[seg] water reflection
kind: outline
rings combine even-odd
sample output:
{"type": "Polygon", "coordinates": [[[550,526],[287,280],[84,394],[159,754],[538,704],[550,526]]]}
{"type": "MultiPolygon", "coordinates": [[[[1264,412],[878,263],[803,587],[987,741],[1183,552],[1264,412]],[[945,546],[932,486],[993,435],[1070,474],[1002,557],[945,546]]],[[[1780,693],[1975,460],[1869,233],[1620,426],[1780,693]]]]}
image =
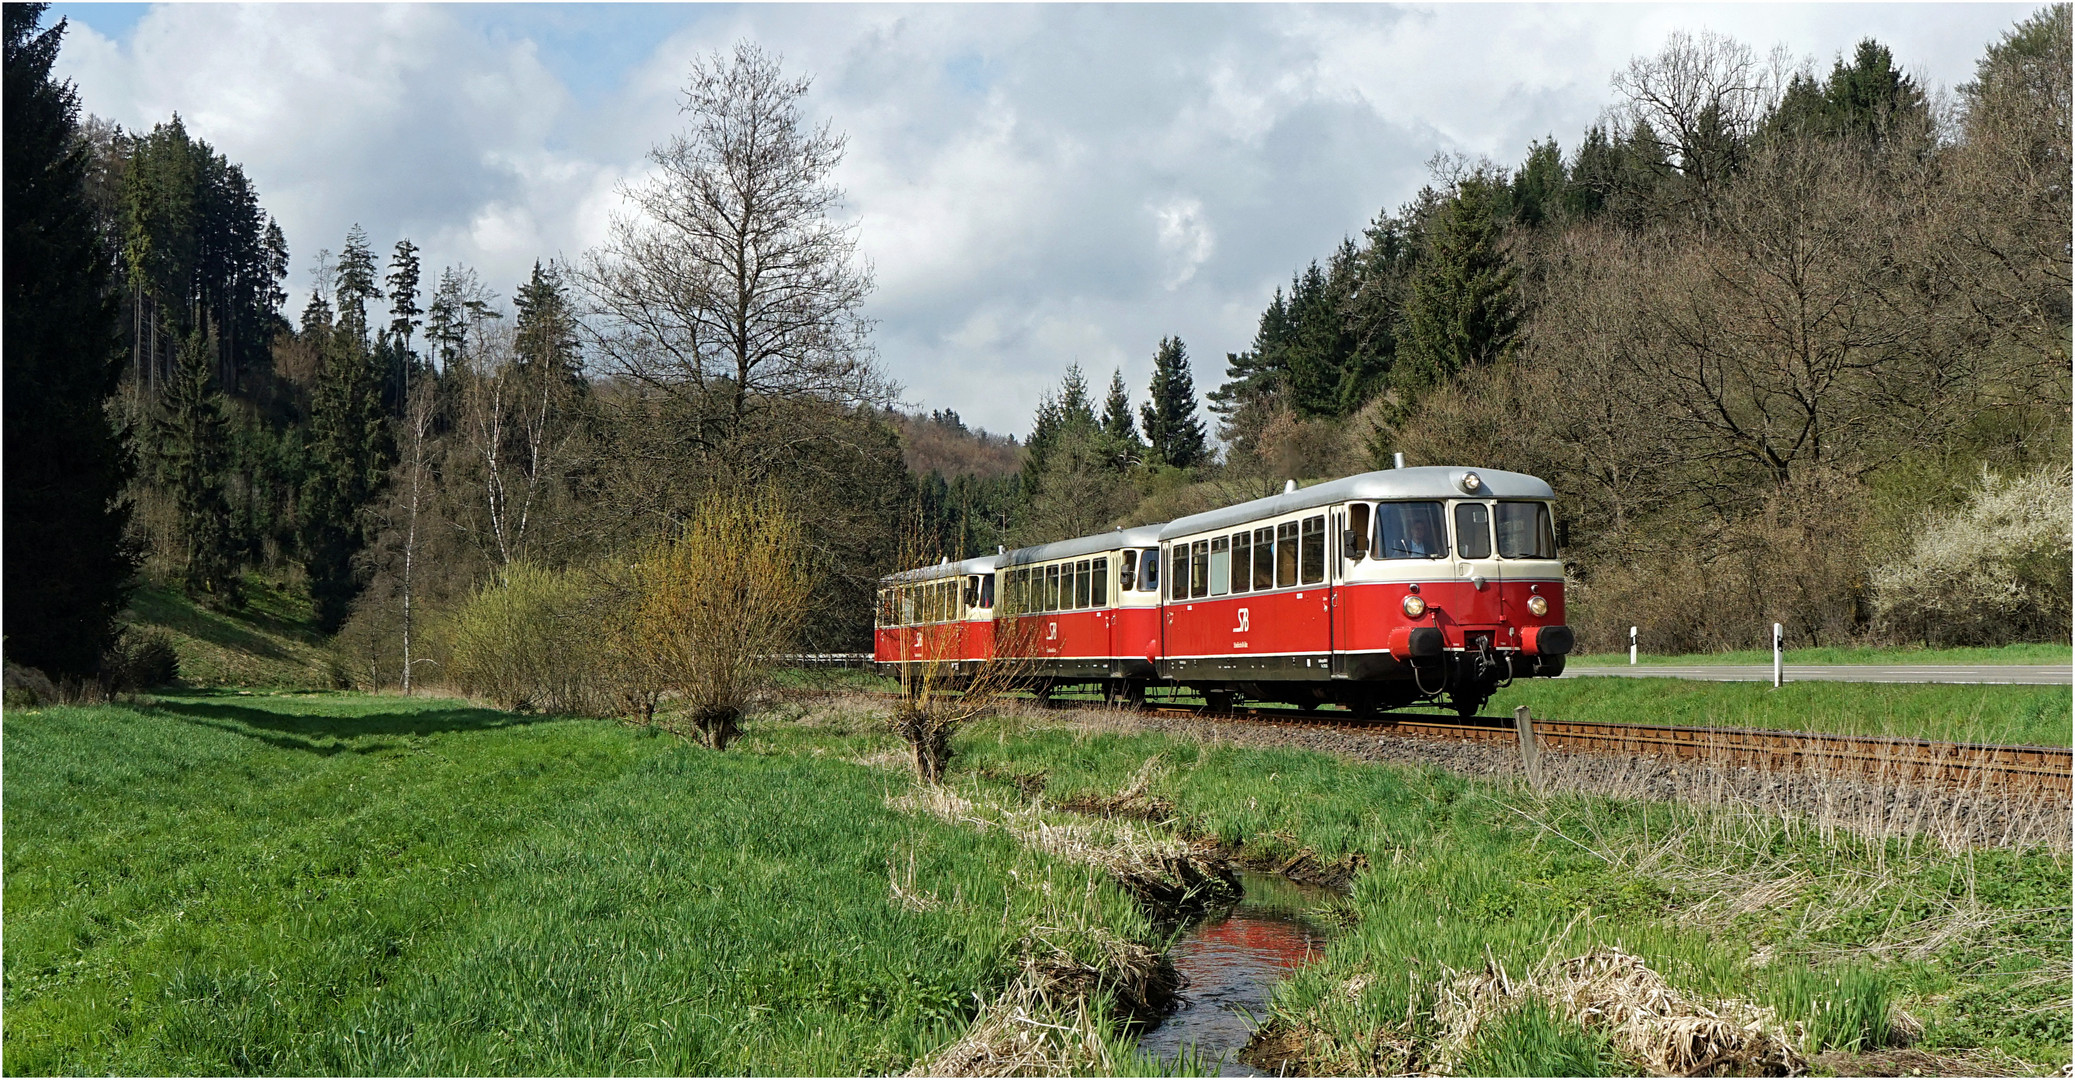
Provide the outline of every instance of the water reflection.
{"type": "Polygon", "coordinates": [[[1302,913],[1322,906],[1333,894],[1270,875],[1242,875],[1243,899],[1224,914],[1213,915],[1193,927],[1169,953],[1174,965],[1187,981],[1182,1003],[1175,1013],[1139,1038],[1140,1050],[1170,1063],[1186,1052],[1205,1062],[1218,1062],[1216,1076],[1256,1076],[1264,1074],[1236,1060],[1265,1010],[1273,986],[1294,968],[1310,961],[1325,942],[1326,929],[1306,919],[1302,913]]]}

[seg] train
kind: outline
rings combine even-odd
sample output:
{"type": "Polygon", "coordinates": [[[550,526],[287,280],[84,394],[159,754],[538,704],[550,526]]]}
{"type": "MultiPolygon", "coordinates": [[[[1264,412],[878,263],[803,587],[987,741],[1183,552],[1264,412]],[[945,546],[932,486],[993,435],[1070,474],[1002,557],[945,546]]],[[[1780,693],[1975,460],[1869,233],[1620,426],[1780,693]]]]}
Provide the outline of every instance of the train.
{"type": "Polygon", "coordinates": [[[1329,704],[1365,712],[1436,703],[1473,716],[1496,691],[1515,678],[1555,677],[1575,640],[1564,620],[1564,582],[1550,485],[1528,474],[1466,467],[1421,466],[1362,473],[1181,518],[894,573],[879,582],[873,664],[911,686],[922,673],[952,687],[994,672],[1044,698],[1064,689],[1096,689],[1112,702],[1142,703],[1149,688],[1187,688],[1217,711],[1245,702],[1284,703],[1307,709],[1329,704]]]}

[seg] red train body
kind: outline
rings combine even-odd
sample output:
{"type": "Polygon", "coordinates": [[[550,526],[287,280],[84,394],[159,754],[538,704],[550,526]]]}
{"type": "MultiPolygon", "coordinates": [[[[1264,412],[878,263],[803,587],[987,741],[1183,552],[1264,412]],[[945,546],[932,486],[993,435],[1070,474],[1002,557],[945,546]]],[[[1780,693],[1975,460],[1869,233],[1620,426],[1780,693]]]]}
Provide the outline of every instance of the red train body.
{"type": "Polygon", "coordinates": [[[1505,679],[1559,674],[1570,647],[1548,485],[1522,473],[1434,467],[1367,473],[1156,525],[1123,530],[897,574],[883,582],[876,656],[881,665],[950,664],[955,675],[1000,661],[1042,694],[1062,685],[1099,685],[1115,696],[1138,698],[1148,685],[1187,685],[1217,705],[1247,699],[1379,709],[1444,699],[1466,714],[1475,711],[1505,679]]]}

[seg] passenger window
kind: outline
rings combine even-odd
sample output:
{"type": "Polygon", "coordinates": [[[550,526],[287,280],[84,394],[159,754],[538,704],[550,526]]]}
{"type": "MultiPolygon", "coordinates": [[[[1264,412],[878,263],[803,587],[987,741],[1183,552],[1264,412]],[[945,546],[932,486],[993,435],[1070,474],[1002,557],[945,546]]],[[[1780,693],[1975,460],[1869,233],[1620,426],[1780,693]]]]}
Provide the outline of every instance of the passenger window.
{"type": "Polygon", "coordinates": [[[1191,545],[1191,580],[1190,597],[1199,598],[1207,596],[1209,583],[1208,562],[1208,541],[1198,540],[1191,545]]]}
{"type": "Polygon", "coordinates": [[[1170,600],[1185,600],[1188,594],[1188,545],[1183,542],[1170,546],[1168,569],[1168,596],[1170,600]]]}
{"type": "Polygon", "coordinates": [[[1286,587],[1298,584],[1298,523],[1286,522],[1276,526],[1276,587],[1286,587]]]}
{"type": "Polygon", "coordinates": [[[1133,589],[1138,555],[1138,551],[1134,549],[1126,549],[1121,554],[1121,560],[1119,568],[1118,583],[1119,593],[1128,592],[1133,589]]]}
{"type": "Polygon", "coordinates": [[[1490,557],[1492,552],[1489,508],[1483,503],[1458,503],[1455,508],[1455,523],[1458,557],[1464,559],[1482,559],[1490,557]]]}
{"type": "Polygon", "coordinates": [[[1253,589],[1257,591],[1274,588],[1274,539],[1275,531],[1272,527],[1255,529],[1253,536],[1253,589]]]}
{"type": "Polygon", "coordinates": [[[1376,510],[1376,557],[1382,559],[1431,559],[1443,557],[1447,554],[1445,524],[1441,503],[1436,502],[1378,503],[1376,510]]]}
{"type": "Polygon", "coordinates": [[[991,610],[995,607],[996,591],[996,575],[992,573],[980,577],[980,589],[979,606],[983,609],[991,610]]]}
{"type": "Polygon", "coordinates": [[[1159,560],[1157,548],[1149,548],[1144,550],[1140,560],[1141,579],[1138,586],[1139,592],[1157,592],[1159,585],[1159,560]]]}
{"type": "Polygon", "coordinates": [[[1244,593],[1250,590],[1252,572],[1251,561],[1251,533],[1242,531],[1232,535],[1230,539],[1230,589],[1232,593],[1244,593]]]}
{"type": "Polygon", "coordinates": [[[1060,610],[1060,566],[1055,564],[1045,567],[1045,603],[1044,610],[1048,612],[1055,612],[1060,610]]]}
{"type": "Polygon", "coordinates": [[[1102,608],[1108,605],[1110,567],[1111,563],[1108,555],[1094,561],[1093,591],[1091,599],[1093,607],[1102,608]]]}
{"type": "Polygon", "coordinates": [[[1304,519],[1302,523],[1301,556],[1301,583],[1306,584],[1321,584],[1326,577],[1325,558],[1326,521],[1324,514],[1304,519]]]}
{"type": "Polygon", "coordinates": [[[1502,558],[1519,558],[1552,559],[1556,557],[1556,545],[1547,505],[1539,502],[1499,502],[1496,508],[1497,551],[1502,558]]]}
{"type": "Polygon", "coordinates": [[[1090,606],[1092,593],[1092,570],[1090,561],[1083,560],[1076,564],[1074,604],[1074,608],[1085,608],[1090,606]]]}
{"type": "Polygon", "coordinates": [[[1229,540],[1225,537],[1217,537],[1210,541],[1209,575],[1210,581],[1210,595],[1215,596],[1225,595],[1229,592],[1231,555],[1229,549],[1229,540]]]}
{"type": "Polygon", "coordinates": [[[1367,556],[1369,547],[1371,506],[1365,503],[1356,503],[1348,505],[1346,527],[1343,537],[1343,556],[1356,561],[1367,556]]]}

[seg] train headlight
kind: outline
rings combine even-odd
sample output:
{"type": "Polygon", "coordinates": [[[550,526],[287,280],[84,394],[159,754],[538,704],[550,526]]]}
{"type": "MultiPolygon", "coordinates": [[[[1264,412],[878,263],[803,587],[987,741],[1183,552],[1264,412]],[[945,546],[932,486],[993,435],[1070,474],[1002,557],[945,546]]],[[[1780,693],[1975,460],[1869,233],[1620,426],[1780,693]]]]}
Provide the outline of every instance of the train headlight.
{"type": "Polygon", "coordinates": [[[1405,614],[1411,618],[1420,618],[1424,613],[1427,607],[1426,602],[1423,598],[1417,595],[1408,595],[1403,599],[1402,607],[1405,614]]]}
{"type": "Polygon", "coordinates": [[[1481,478],[1473,472],[1465,474],[1460,483],[1464,492],[1474,495],[1482,488],[1481,478]]]}
{"type": "Polygon", "coordinates": [[[1528,599],[1526,605],[1528,609],[1534,616],[1541,617],[1547,614],[1549,606],[1547,599],[1539,595],[1534,595],[1528,599]]]}

